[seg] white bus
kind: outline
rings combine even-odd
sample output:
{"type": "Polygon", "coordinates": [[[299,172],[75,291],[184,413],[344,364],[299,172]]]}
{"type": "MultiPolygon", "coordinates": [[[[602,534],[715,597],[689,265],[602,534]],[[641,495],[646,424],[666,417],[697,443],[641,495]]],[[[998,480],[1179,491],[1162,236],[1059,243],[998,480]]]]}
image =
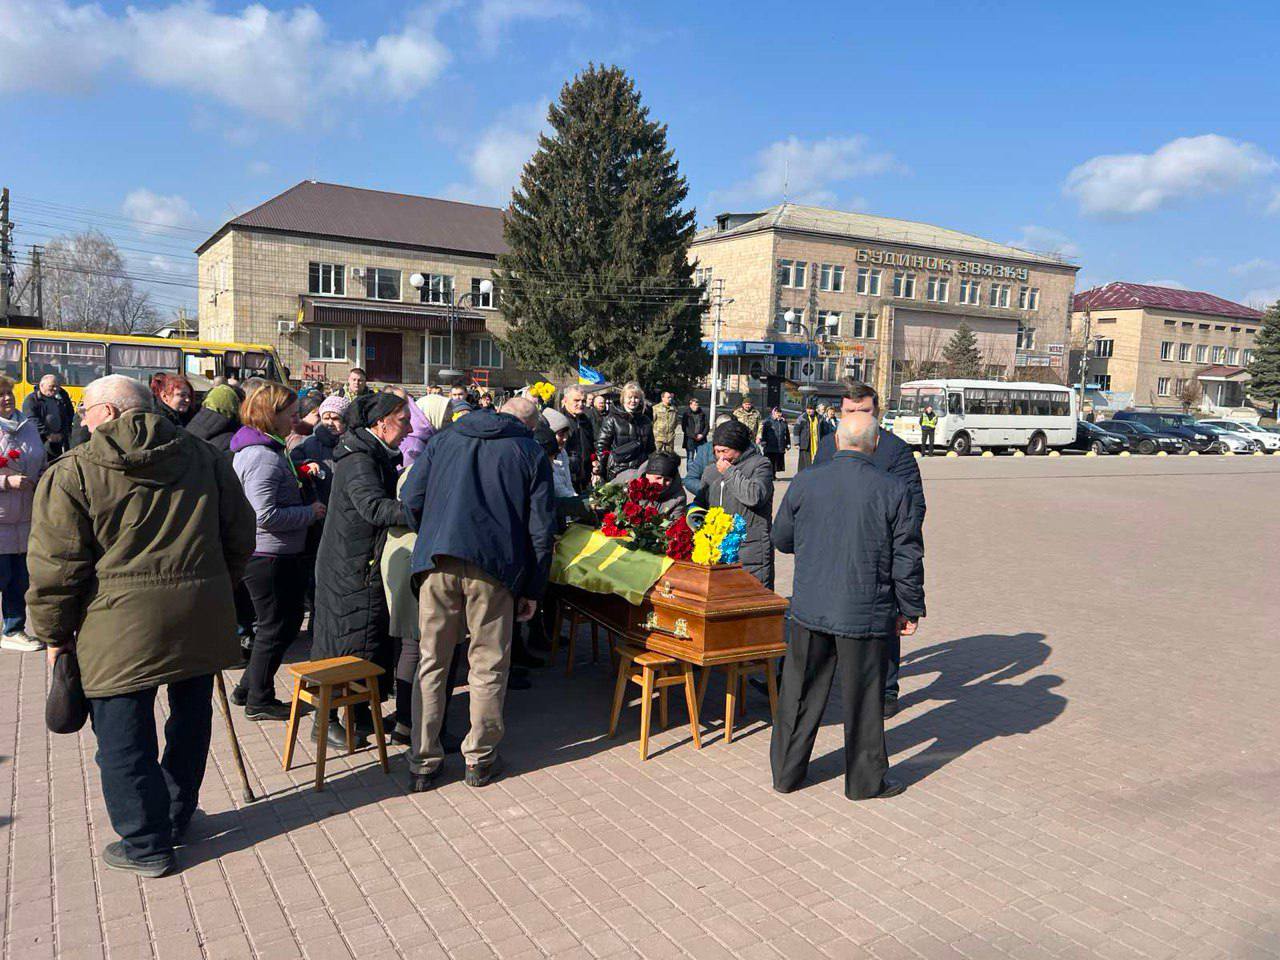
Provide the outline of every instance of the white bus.
{"type": "Polygon", "coordinates": [[[1028,455],[1043,455],[1052,447],[1066,446],[1076,439],[1078,413],[1075,393],[1071,388],[1056,384],[955,379],[934,379],[908,382],[902,386],[900,399],[895,409],[902,411],[894,420],[893,432],[909,444],[919,446],[921,442],[919,414],[930,403],[938,419],[934,440],[937,446],[966,456],[976,447],[997,451],[1008,448],[1023,448],[1028,455]]]}

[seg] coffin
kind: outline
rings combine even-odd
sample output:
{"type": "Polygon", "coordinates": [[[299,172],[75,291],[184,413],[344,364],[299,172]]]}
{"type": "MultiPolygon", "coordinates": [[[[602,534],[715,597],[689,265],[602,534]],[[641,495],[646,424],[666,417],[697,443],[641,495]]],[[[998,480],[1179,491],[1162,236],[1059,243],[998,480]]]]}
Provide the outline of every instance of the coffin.
{"type": "Polygon", "coordinates": [[[640,605],[633,605],[617,595],[593,593],[569,586],[558,587],[562,597],[634,644],[699,665],[719,664],[784,654],[784,618],[789,602],[763,586],[739,564],[707,566],[677,560],[645,594],[640,605]]]}

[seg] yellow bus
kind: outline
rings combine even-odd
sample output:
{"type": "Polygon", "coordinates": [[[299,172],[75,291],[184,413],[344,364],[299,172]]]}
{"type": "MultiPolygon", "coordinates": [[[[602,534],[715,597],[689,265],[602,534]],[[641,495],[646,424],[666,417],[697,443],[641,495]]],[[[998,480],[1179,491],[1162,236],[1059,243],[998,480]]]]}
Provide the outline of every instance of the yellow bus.
{"type": "Polygon", "coordinates": [[[289,375],[272,346],[143,336],[84,333],[0,326],[0,373],[15,383],[15,399],[20,404],[46,374],[57,374],[74,403],[79,403],[85,385],[107,374],[122,374],[147,383],[156,372],[187,376],[197,394],[209,390],[213,377],[224,376],[242,379],[256,376],[283,383],[289,375]]]}

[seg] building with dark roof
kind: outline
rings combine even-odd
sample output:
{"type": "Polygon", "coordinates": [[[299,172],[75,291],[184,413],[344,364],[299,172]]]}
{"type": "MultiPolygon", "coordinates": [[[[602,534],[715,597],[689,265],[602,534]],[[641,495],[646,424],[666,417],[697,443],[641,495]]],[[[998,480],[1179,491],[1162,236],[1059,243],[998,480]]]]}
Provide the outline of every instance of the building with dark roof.
{"type": "Polygon", "coordinates": [[[1086,392],[1096,396],[1096,403],[1115,409],[1138,407],[1221,411],[1244,405],[1249,376],[1246,370],[1263,314],[1256,309],[1199,291],[1124,282],[1113,282],[1076,294],[1072,307],[1072,338],[1077,350],[1084,350],[1086,392]]]}
{"type": "Polygon", "coordinates": [[[226,223],[198,248],[200,337],[210,339],[273,343],[295,379],[342,380],[351,366],[363,366],[371,381],[415,385],[441,381],[440,371],[460,369],[468,381],[492,386],[523,385],[523,375],[507,364],[495,340],[507,330],[490,283],[498,255],[505,251],[502,210],[492,207],[306,180],[226,223]],[[410,282],[418,274],[421,288],[410,282]]]}

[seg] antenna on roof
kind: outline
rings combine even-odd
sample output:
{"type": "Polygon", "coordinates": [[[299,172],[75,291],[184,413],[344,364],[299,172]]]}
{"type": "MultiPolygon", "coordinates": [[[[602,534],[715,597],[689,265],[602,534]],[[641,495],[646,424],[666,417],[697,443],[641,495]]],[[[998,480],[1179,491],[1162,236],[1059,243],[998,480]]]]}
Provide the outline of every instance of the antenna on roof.
{"type": "Polygon", "coordinates": [[[784,157],[784,173],[783,196],[783,203],[788,202],[789,196],[789,157],[784,157]]]}

